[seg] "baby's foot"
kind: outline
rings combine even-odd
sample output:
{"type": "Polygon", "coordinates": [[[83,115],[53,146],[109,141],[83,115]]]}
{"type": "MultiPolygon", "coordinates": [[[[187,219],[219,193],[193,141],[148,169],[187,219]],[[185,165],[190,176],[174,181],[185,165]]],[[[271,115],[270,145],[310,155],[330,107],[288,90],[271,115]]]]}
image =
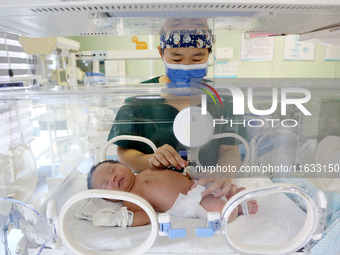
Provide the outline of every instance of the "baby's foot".
{"type": "Polygon", "coordinates": [[[256,214],[258,210],[258,205],[256,200],[251,200],[247,202],[248,210],[249,214],[256,214]]]}
{"type": "Polygon", "coordinates": [[[249,200],[251,201],[247,201],[246,204],[247,208],[242,209],[242,205],[239,205],[238,207],[239,215],[253,214],[253,215],[257,213],[258,209],[258,205],[256,200],[249,200]],[[243,210],[246,209],[246,211],[243,210]]]}

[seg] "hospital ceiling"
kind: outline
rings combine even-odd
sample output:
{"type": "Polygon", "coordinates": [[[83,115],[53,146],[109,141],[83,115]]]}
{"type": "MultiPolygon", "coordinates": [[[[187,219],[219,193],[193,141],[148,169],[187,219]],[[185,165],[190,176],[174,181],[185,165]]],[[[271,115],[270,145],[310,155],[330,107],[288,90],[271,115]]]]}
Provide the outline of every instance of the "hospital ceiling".
{"type": "Polygon", "coordinates": [[[145,0],[143,2],[135,0],[114,1],[106,0],[89,0],[85,1],[71,0],[54,0],[50,1],[40,0],[32,0],[28,3],[24,0],[2,0],[0,4],[0,32],[10,32],[31,37],[74,36],[101,35],[123,35],[158,34],[165,19],[171,17],[206,17],[214,29],[241,32],[268,33],[273,34],[306,34],[316,31],[331,28],[340,30],[340,0],[302,0],[298,1],[288,0],[249,0],[245,1],[237,0],[228,1],[216,0],[212,1],[192,0],[183,1],[145,0]]]}

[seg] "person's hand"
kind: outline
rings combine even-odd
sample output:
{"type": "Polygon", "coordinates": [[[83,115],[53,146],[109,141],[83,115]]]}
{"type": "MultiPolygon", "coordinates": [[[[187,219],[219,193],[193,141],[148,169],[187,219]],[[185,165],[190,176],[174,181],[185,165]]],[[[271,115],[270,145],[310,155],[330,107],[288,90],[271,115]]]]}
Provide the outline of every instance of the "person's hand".
{"type": "Polygon", "coordinates": [[[203,197],[207,196],[213,193],[214,197],[219,197],[226,196],[227,199],[229,199],[234,195],[236,194],[237,189],[236,185],[232,184],[231,183],[230,179],[226,178],[210,178],[204,177],[197,181],[191,188],[195,188],[198,184],[204,186],[210,183],[211,183],[201,194],[202,198],[203,197]]]}
{"type": "Polygon", "coordinates": [[[161,169],[172,166],[179,170],[187,166],[188,165],[187,161],[183,160],[181,157],[173,147],[167,144],[165,144],[157,149],[154,154],[153,154],[149,160],[149,164],[151,168],[156,169],[161,169]]]}

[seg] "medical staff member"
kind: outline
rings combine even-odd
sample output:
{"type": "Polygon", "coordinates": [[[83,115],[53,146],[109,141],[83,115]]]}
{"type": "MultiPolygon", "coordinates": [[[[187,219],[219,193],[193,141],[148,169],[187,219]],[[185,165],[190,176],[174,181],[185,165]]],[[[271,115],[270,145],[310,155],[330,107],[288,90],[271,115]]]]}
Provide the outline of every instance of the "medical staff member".
{"type": "MultiPolygon", "coordinates": [[[[173,132],[173,120],[180,111],[192,105],[200,105],[201,101],[200,95],[167,95],[139,96],[126,99],[124,104],[119,110],[107,140],[119,135],[138,135],[150,139],[158,148],[154,154],[150,147],[140,142],[126,141],[115,142],[118,146],[117,152],[119,161],[137,172],[150,168],[161,169],[172,167],[179,169],[186,167],[188,163],[178,154],[187,149],[178,142],[173,132]]],[[[145,83],[164,83],[177,84],[174,86],[188,86],[192,80],[202,81],[208,70],[208,59],[214,43],[214,37],[205,19],[184,19],[168,19],[165,23],[160,38],[159,52],[165,66],[166,75],[160,76],[144,82],[145,83]]],[[[225,138],[211,141],[200,150],[200,162],[204,165],[231,165],[239,167],[241,162],[239,149],[235,139],[225,138]]],[[[216,197],[224,195],[233,195],[236,191],[236,187],[231,184],[232,178],[227,177],[221,178],[215,178],[207,173],[208,177],[201,179],[198,184],[204,185],[211,183],[201,196],[214,193],[216,197]]],[[[219,107],[208,101],[207,110],[214,118],[232,116],[232,99],[224,97],[223,107],[219,107]]],[[[236,132],[243,136],[247,135],[245,130],[226,130],[225,126],[215,127],[215,133],[236,132]]]]}

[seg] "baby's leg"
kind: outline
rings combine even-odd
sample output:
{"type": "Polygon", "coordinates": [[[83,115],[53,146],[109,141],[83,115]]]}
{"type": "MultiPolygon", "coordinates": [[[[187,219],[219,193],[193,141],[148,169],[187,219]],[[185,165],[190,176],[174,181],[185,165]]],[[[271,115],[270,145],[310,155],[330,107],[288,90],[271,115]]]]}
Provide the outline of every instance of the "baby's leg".
{"type": "Polygon", "coordinates": [[[223,200],[224,199],[217,198],[212,195],[208,195],[208,196],[203,197],[200,203],[203,208],[208,212],[216,212],[216,211],[221,213],[227,201],[223,200]]]}
{"type": "MultiPolygon", "coordinates": [[[[203,198],[202,199],[200,203],[203,208],[208,212],[212,212],[217,211],[221,213],[227,201],[223,200],[224,199],[217,198],[212,195],[210,195],[203,198]]],[[[234,209],[230,215],[228,219],[228,223],[236,219],[239,215],[243,214],[242,208],[240,204],[239,206],[234,209]]],[[[247,202],[248,212],[250,214],[256,214],[256,213],[258,209],[258,205],[256,200],[252,200],[247,202]]],[[[236,193],[237,193],[245,189],[246,188],[239,188],[236,193]]]]}
{"type": "MultiPolygon", "coordinates": [[[[208,212],[214,212],[216,211],[222,213],[222,211],[227,201],[223,200],[224,199],[217,198],[212,195],[209,195],[201,199],[200,205],[208,212]]],[[[228,222],[230,222],[237,218],[237,217],[239,214],[239,209],[237,206],[232,212],[229,217],[228,220],[228,222]]]]}

